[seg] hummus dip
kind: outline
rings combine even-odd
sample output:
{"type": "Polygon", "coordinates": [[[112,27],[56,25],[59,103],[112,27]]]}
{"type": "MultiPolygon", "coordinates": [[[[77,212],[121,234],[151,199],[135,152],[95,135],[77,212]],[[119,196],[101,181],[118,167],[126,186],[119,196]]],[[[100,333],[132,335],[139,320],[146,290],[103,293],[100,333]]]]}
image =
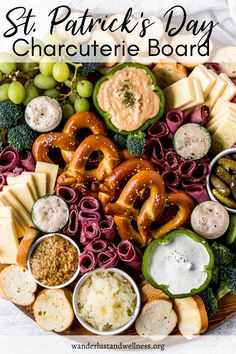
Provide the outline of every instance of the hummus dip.
{"type": "Polygon", "coordinates": [[[157,93],[153,89],[152,79],[144,69],[132,67],[126,67],[117,71],[107,80],[102,83],[98,92],[97,100],[100,107],[111,115],[111,122],[118,130],[132,131],[136,130],[142,126],[147,120],[157,115],[160,109],[160,98],[157,93]]]}

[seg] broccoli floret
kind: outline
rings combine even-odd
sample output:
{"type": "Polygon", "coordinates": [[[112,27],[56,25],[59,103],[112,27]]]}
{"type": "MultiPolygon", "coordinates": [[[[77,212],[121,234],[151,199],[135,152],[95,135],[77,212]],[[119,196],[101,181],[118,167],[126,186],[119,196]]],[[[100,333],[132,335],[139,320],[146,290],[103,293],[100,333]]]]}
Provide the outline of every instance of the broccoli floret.
{"type": "Polygon", "coordinates": [[[1,128],[0,131],[0,150],[1,152],[5,143],[6,145],[7,141],[6,135],[7,133],[7,129],[3,128],[1,128]]]}
{"type": "Polygon", "coordinates": [[[214,241],[211,246],[214,254],[215,262],[215,269],[213,275],[213,280],[217,283],[219,287],[216,295],[218,300],[219,300],[228,293],[236,293],[236,264],[235,255],[226,247],[214,241]]]}
{"type": "Polygon", "coordinates": [[[127,140],[123,135],[117,134],[115,135],[114,135],[113,139],[116,144],[121,148],[126,148],[127,140]]]}
{"type": "Polygon", "coordinates": [[[217,313],[218,307],[218,302],[216,297],[211,287],[208,287],[205,289],[200,293],[199,294],[202,299],[204,302],[208,317],[212,317],[213,316],[217,313]]]}
{"type": "Polygon", "coordinates": [[[234,256],[227,247],[223,245],[216,242],[213,242],[211,245],[212,250],[214,254],[214,261],[216,266],[226,266],[232,264],[234,260],[234,256]]]}
{"type": "Polygon", "coordinates": [[[140,156],[144,154],[145,152],[145,142],[146,144],[145,137],[145,133],[141,132],[137,132],[139,133],[135,133],[128,135],[127,142],[127,148],[130,153],[134,156],[140,156]]]}
{"type": "Polygon", "coordinates": [[[3,101],[5,102],[0,102],[0,128],[10,128],[16,125],[19,120],[19,119],[23,117],[23,112],[20,105],[17,105],[13,103],[10,101],[3,101]]]}
{"type": "Polygon", "coordinates": [[[24,125],[19,125],[15,127],[9,129],[8,134],[8,144],[12,145],[17,151],[23,151],[21,150],[31,149],[32,146],[37,136],[37,133],[32,130],[27,124],[22,124],[24,125]]]}
{"type": "Polygon", "coordinates": [[[82,66],[80,67],[78,71],[79,75],[86,76],[92,73],[93,73],[98,70],[99,66],[99,64],[97,63],[92,62],[90,63],[81,63],[82,66]]]}

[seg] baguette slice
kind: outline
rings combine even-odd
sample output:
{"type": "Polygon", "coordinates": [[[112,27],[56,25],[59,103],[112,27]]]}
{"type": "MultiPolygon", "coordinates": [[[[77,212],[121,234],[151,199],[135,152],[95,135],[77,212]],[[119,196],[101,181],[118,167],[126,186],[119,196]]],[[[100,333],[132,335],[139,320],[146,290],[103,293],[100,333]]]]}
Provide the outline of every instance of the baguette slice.
{"type": "Polygon", "coordinates": [[[178,323],[177,325],[180,332],[183,336],[187,338],[191,338],[195,335],[199,335],[200,333],[205,332],[208,326],[208,318],[203,300],[197,295],[189,297],[174,300],[174,307],[178,317],[178,323]]]}
{"type": "Polygon", "coordinates": [[[72,293],[67,289],[45,289],[40,292],[35,301],[33,307],[33,311],[35,319],[39,326],[43,329],[47,331],[63,332],[70,327],[74,319],[74,314],[71,303],[72,297],[72,293]]]}
{"type": "Polygon", "coordinates": [[[17,256],[17,264],[19,264],[25,267],[26,267],[27,262],[27,258],[28,252],[32,244],[36,237],[39,233],[39,231],[32,227],[30,227],[25,234],[21,241],[19,245],[17,256]]]}
{"type": "Polygon", "coordinates": [[[168,336],[172,332],[175,327],[177,323],[177,316],[175,312],[172,307],[172,303],[170,301],[162,300],[155,300],[145,304],[139,316],[136,321],[135,326],[137,332],[140,336],[147,337],[152,340],[161,340],[168,336]]]}
{"type": "Polygon", "coordinates": [[[12,265],[5,268],[0,274],[0,286],[1,292],[4,296],[4,298],[18,305],[25,306],[29,306],[34,302],[35,298],[34,292],[35,294],[37,287],[36,283],[27,269],[19,265],[12,265]]]}
{"type": "Polygon", "coordinates": [[[162,291],[153,287],[151,284],[147,283],[143,285],[141,289],[141,298],[143,303],[149,302],[155,300],[164,300],[171,301],[169,297],[162,291]]]}

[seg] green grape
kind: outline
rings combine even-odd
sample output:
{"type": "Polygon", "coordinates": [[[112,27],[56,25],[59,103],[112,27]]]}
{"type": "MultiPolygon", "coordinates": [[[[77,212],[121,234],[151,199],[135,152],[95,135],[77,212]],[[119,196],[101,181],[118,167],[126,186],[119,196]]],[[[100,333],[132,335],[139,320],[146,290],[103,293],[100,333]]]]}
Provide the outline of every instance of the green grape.
{"type": "Polygon", "coordinates": [[[0,74],[0,83],[3,79],[3,75],[1,71],[0,74]]]}
{"type": "Polygon", "coordinates": [[[9,74],[17,69],[17,66],[15,62],[12,61],[14,60],[13,56],[8,53],[1,53],[0,56],[0,71],[5,74],[9,74]]]}
{"type": "Polygon", "coordinates": [[[55,99],[59,99],[60,97],[60,93],[56,88],[52,88],[52,89],[45,90],[43,93],[44,96],[48,96],[55,99]]]}
{"type": "Polygon", "coordinates": [[[8,91],[8,95],[10,100],[14,103],[16,104],[20,104],[24,101],[25,97],[25,88],[22,83],[21,83],[17,81],[10,83],[8,91]]]}
{"type": "Polygon", "coordinates": [[[72,83],[72,80],[68,79],[64,82],[66,86],[73,89],[74,90],[78,89],[77,88],[78,81],[73,81],[72,83]]]}
{"type": "Polygon", "coordinates": [[[36,75],[38,71],[37,66],[38,68],[38,63],[28,62],[23,62],[25,63],[21,63],[21,66],[20,64],[22,71],[28,72],[27,73],[30,79],[31,78],[35,77],[35,75],[36,75]]]}
{"type": "Polygon", "coordinates": [[[70,103],[67,103],[62,106],[63,119],[67,120],[68,119],[75,113],[75,111],[73,107],[70,103]]]}
{"type": "Polygon", "coordinates": [[[70,103],[74,105],[74,104],[77,98],[78,99],[79,98],[78,94],[74,93],[72,93],[69,97],[69,99],[70,103]]]}
{"type": "Polygon", "coordinates": [[[74,107],[76,112],[85,112],[89,111],[90,107],[89,101],[85,98],[80,98],[76,99],[76,100],[74,104],[74,107]]]}
{"type": "Polygon", "coordinates": [[[56,62],[50,61],[51,60],[47,58],[49,57],[44,56],[46,57],[43,57],[39,64],[39,68],[41,73],[46,76],[51,76],[53,71],[53,67],[55,63],[56,62]]]}
{"type": "Polygon", "coordinates": [[[81,80],[83,81],[79,81],[77,87],[77,91],[80,96],[83,97],[87,98],[91,96],[93,92],[93,85],[90,81],[86,80],[81,80]]]}
{"type": "Polygon", "coordinates": [[[69,77],[70,74],[68,65],[65,63],[59,63],[61,62],[54,64],[53,69],[53,74],[52,72],[54,79],[58,82],[62,82],[66,81],[69,77]]]}
{"type": "Polygon", "coordinates": [[[0,102],[7,101],[9,99],[8,94],[9,85],[11,84],[7,83],[0,86],[0,102]]]}
{"type": "Polygon", "coordinates": [[[35,86],[41,89],[46,90],[54,88],[57,84],[57,83],[52,76],[46,76],[40,73],[41,74],[36,75],[34,79],[34,82],[35,86]]]}
{"type": "Polygon", "coordinates": [[[39,96],[39,93],[36,87],[32,84],[25,87],[25,98],[23,102],[23,103],[26,107],[28,105],[30,101],[39,96]]]}

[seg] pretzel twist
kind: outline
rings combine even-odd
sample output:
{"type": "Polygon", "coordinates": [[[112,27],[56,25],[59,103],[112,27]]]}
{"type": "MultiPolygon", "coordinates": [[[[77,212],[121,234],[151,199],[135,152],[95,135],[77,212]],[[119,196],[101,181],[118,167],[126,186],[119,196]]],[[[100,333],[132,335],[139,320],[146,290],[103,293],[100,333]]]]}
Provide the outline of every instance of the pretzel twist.
{"type": "Polygon", "coordinates": [[[174,192],[166,194],[166,205],[175,205],[179,208],[177,213],[173,219],[158,228],[152,232],[152,236],[156,239],[161,237],[163,236],[170,231],[176,228],[180,227],[184,225],[189,221],[192,211],[194,208],[194,203],[191,197],[186,193],[182,191],[177,191],[179,192],[174,192]]]}
{"type": "Polygon", "coordinates": [[[74,188],[78,191],[82,191],[86,190],[85,184],[89,183],[96,181],[103,181],[107,176],[111,174],[113,170],[120,162],[120,157],[119,152],[117,148],[113,142],[108,138],[102,135],[91,135],[84,139],[75,152],[72,160],[65,171],[60,175],[57,181],[58,185],[63,185],[70,186],[74,188]],[[99,162],[97,167],[91,170],[85,169],[91,154],[96,151],[101,151],[103,154],[103,159],[99,162]]]}
{"type": "Polygon", "coordinates": [[[97,134],[106,135],[107,133],[106,128],[104,124],[96,115],[91,112],[80,112],[82,113],[77,113],[70,117],[70,118],[65,125],[62,133],[55,132],[47,133],[40,135],[35,141],[33,145],[32,150],[34,157],[36,161],[41,161],[50,163],[54,163],[49,156],[49,152],[51,148],[59,148],[61,152],[63,158],[67,164],[73,159],[74,153],[80,143],[77,139],[78,133],[81,129],[86,128],[90,129],[93,134],[97,134]]]}
{"type": "Polygon", "coordinates": [[[123,239],[130,239],[135,241],[142,245],[146,245],[151,237],[150,227],[152,222],[153,222],[160,217],[163,211],[165,203],[165,189],[164,182],[160,174],[152,170],[148,171],[140,171],[131,178],[122,191],[116,203],[110,203],[105,206],[105,211],[113,215],[117,226],[119,235],[123,239]],[[140,210],[134,206],[139,199],[143,199],[144,193],[148,188],[150,195],[144,202],[140,210]],[[137,222],[138,231],[137,232],[132,224],[133,219],[137,222]]]}
{"type": "Polygon", "coordinates": [[[98,198],[104,206],[109,202],[112,202],[119,197],[121,190],[121,184],[128,181],[128,179],[137,173],[143,170],[154,170],[152,163],[146,160],[139,158],[132,158],[122,163],[114,169],[114,170],[104,181],[99,187],[99,191],[98,198]]]}

